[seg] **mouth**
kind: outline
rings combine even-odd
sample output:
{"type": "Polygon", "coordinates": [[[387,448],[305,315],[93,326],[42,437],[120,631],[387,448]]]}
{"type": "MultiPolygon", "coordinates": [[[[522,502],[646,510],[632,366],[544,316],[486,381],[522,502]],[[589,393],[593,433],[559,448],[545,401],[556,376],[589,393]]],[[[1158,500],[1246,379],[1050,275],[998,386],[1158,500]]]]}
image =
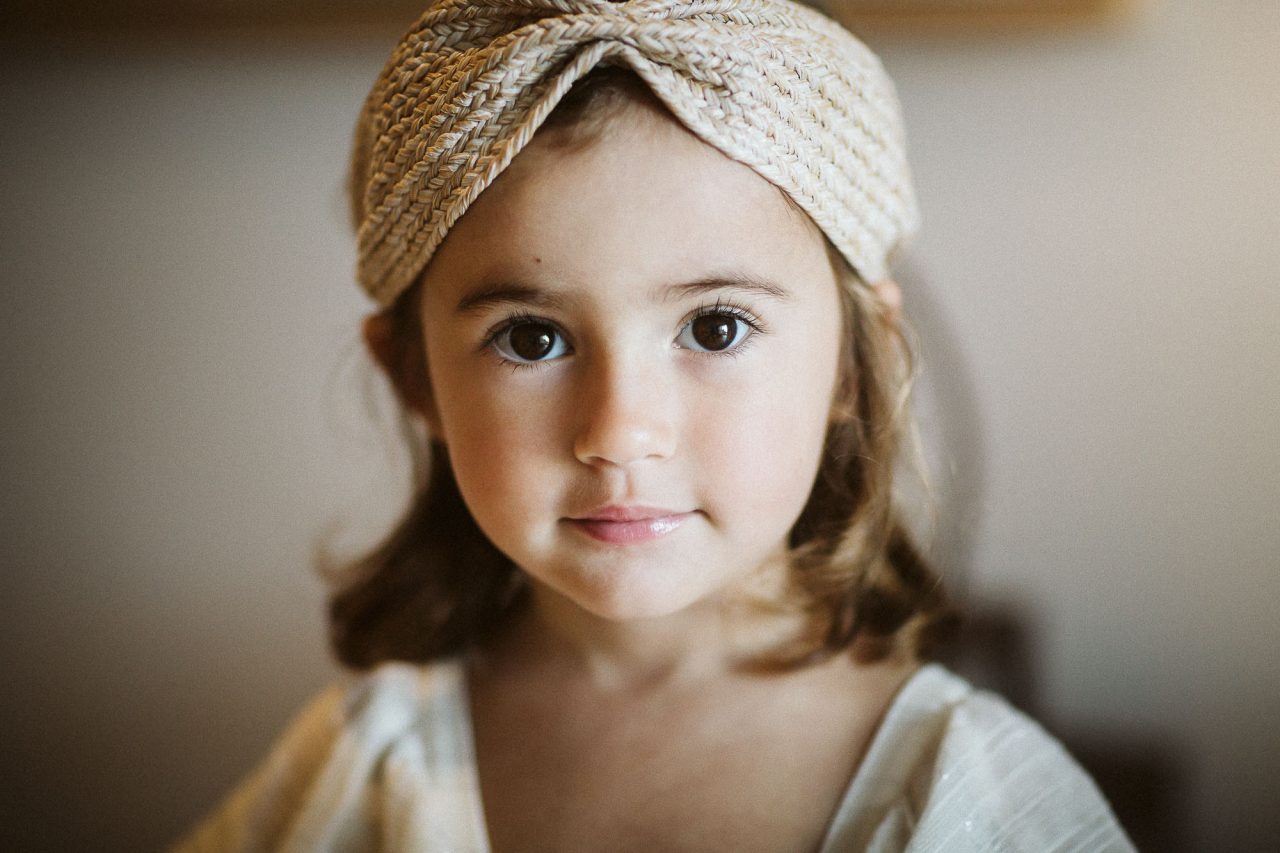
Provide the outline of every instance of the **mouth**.
{"type": "Polygon", "coordinates": [[[633,506],[607,506],[594,510],[583,516],[563,519],[572,527],[592,539],[611,544],[628,544],[652,541],[663,537],[675,531],[696,513],[655,507],[633,506]]]}

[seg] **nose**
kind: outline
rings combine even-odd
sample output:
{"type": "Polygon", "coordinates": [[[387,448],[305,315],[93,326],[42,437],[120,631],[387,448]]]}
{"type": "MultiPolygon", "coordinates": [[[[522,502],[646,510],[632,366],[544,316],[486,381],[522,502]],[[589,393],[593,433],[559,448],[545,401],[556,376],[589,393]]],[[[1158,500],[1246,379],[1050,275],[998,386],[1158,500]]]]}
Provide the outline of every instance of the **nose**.
{"type": "Polygon", "coordinates": [[[675,401],[669,382],[664,381],[658,369],[644,369],[641,365],[617,359],[603,359],[584,367],[578,399],[577,429],[574,439],[574,454],[579,461],[596,467],[611,466],[625,467],[644,461],[657,461],[671,457],[676,447],[675,401]]]}

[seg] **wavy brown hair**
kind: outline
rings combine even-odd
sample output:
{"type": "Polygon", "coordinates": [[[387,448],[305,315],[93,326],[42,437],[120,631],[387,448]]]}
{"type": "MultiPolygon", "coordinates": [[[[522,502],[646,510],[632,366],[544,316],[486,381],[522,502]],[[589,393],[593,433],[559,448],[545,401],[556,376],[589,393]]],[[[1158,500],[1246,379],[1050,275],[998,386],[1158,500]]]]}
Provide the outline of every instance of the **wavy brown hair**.
{"type": "MultiPolygon", "coordinates": [[[[954,633],[958,621],[938,578],[915,545],[893,499],[896,463],[909,426],[906,404],[913,372],[910,349],[892,312],[828,241],[827,248],[839,285],[844,334],[834,412],[811,494],[790,533],[792,604],[807,613],[810,630],[798,643],[780,651],[773,662],[800,666],[848,649],[864,662],[880,659],[896,648],[927,658],[954,633]]],[[[501,622],[526,590],[522,572],[484,536],[462,500],[442,444],[408,431],[414,470],[414,495],[404,516],[381,544],[340,571],[329,605],[332,644],[339,661],[362,670],[385,660],[424,662],[464,651],[501,622]]],[[[600,67],[579,80],[551,114],[540,132],[556,130],[555,144],[578,148],[599,137],[622,111],[640,105],[666,110],[642,81],[627,68],[600,67]]],[[[418,282],[389,307],[394,364],[425,377],[418,282]]],[[[359,192],[351,193],[359,222],[359,192]]]]}

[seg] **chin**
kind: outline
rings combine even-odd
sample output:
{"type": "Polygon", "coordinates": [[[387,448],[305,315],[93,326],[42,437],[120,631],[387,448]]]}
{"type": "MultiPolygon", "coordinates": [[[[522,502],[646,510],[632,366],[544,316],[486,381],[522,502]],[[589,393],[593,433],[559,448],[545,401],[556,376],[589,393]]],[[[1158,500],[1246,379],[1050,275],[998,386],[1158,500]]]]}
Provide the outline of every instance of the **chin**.
{"type": "Polygon", "coordinates": [[[651,582],[601,585],[595,583],[589,588],[560,592],[582,609],[604,620],[621,623],[657,619],[673,615],[685,610],[699,600],[700,596],[692,590],[657,587],[651,582]]]}

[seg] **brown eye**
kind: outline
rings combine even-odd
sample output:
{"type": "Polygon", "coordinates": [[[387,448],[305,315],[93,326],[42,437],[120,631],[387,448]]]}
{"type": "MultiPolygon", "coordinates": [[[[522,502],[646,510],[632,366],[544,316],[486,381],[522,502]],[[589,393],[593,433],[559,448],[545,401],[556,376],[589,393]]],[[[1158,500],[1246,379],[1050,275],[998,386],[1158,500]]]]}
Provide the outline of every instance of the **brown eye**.
{"type": "Polygon", "coordinates": [[[676,341],[680,346],[697,351],[708,352],[722,352],[732,349],[741,343],[752,331],[752,326],[745,320],[731,313],[720,311],[703,314],[696,317],[682,330],[676,341]]]}
{"type": "Polygon", "coordinates": [[[560,332],[552,324],[536,321],[524,321],[512,325],[497,335],[492,345],[505,358],[516,363],[527,363],[543,361],[563,355],[568,349],[560,332]]]}
{"type": "Polygon", "coordinates": [[[541,359],[551,352],[556,340],[555,331],[549,327],[530,323],[518,326],[511,330],[509,339],[513,352],[522,359],[533,361],[541,359]]]}
{"type": "Polygon", "coordinates": [[[695,340],[702,348],[711,351],[717,351],[725,349],[733,343],[737,331],[738,321],[734,317],[727,315],[707,315],[696,319],[693,324],[692,332],[695,340]]]}

